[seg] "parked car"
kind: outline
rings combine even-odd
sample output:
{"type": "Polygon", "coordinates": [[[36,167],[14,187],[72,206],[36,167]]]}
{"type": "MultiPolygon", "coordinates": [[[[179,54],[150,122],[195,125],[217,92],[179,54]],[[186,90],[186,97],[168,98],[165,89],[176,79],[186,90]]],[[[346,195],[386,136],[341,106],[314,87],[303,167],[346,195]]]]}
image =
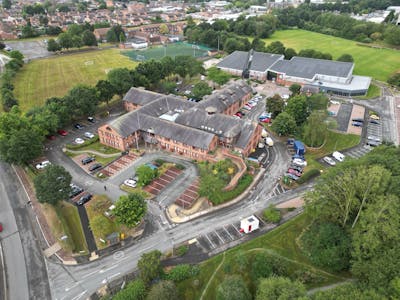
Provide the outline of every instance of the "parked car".
{"type": "Polygon", "coordinates": [[[80,187],[72,183],[70,184],[71,190],[71,191],[69,195],[70,198],[74,198],[75,197],[84,191],[83,188],[80,187]]]}
{"type": "Polygon", "coordinates": [[[298,177],[301,177],[302,174],[296,170],[289,168],[287,172],[290,174],[292,174],[298,177]]]}
{"type": "Polygon", "coordinates": [[[47,160],[41,162],[35,165],[36,169],[41,170],[45,168],[46,167],[51,164],[51,162],[47,160]]]}
{"type": "Polygon", "coordinates": [[[60,129],[56,131],[58,132],[57,133],[62,136],[64,136],[68,135],[68,132],[66,130],[60,129]]]}
{"type": "Polygon", "coordinates": [[[77,138],[73,141],[77,144],[83,144],[85,141],[81,138],[77,138]]]}
{"type": "Polygon", "coordinates": [[[294,158],[296,159],[293,159],[292,163],[299,166],[307,166],[307,162],[304,160],[298,158],[294,158]]]}
{"type": "Polygon", "coordinates": [[[102,168],[102,164],[98,163],[96,163],[94,164],[89,167],[89,171],[92,172],[101,168],[102,168]]]}
{"type": "Polygon", "coordinates": [[[362,118],[353,118],[352,121],[354,122],[358,122],[363,123],[364,121],[364,119],[362,118]]]}
{"type": "Polygon", "coordinates": [[[85,137],[90,139],[95,137],[95,135],[93,133],[89,132],[85,132],[84,135],[85,137]]]}
{"type": "Polygon", "coordinates": [[[96,158],[92,157],[88,156],[88,157],[83,158],[81,161],[83,165],[85,165],[90,163],[96,160],[94,159],[96,158]]]}
{"type": "Polygon", "coordinates": [[[369,122],[372,124],[379,125],[380,124],[377,120],[371,119],[369,122]]]}
{"type": "Polygon", "coordinates": [[[86,119],[90,122],[93,123],[95,123],[95,118],[90,116],[86,119]]]}
{"type": "Polygon", "coordinates": [[[92,196],[93,195],[89,193],[89,194],[84,195],[81,197],[80,198],[76,203],[76,205],[80,206],[86,203],[91,200],[92,196]]]}
{"type": "Polygon", "coordinates": [[[358,127],[362,127],[363,125],[363,123],[361,122],[356,122],[354,121],[350,124],[353,126],[358,127]]]}
{"type": "Polygon", "coordinates": [[[370,140],[378,142],[381,142],[381,139],[379,137],[375,136],[368,136],[367,139],[370,140]]]}
{"type": "Polygon", "coordinates": [[[124,185],[134,188],[137,186],[137,182],[136,181],[131,179],[128,179],[124,181],[124,185]]]}
{"type": "Polygon", "coordinates": [[[372,140],[367,140],[366,144],[372,147],[375,147],[380,145],[380,142],[379,142],[372,140]]]}
{"type": "Polygon", "coordinates": [[[79,129],[79,130],[84,128],[84,126],[78,123],[77,123],[73,125],[75,126],[74,127],[77,129],[79,129]]]}
{"type": "Polygon", "coordinates": [[[301,173],[303,172],[303,168],[300,166],[293,164],[292,164],[288,167],[291,169],[293,169],[301,173]]]}
{"type": "Polygon", "coordinates": [[[292,157],[292,159],[297,159],[295,158],[300,159],[304,161],[305,160],[304,155],[298,154],[294,154],[292,157]]]}
{"type": "Polygon", "coordinates": [[[323,159],[325,162],[332,166],[336,165],[336,162],[330,157],[329,156],[325,156],[323,159]]]}
{"type": "Polygon", "coordinates": [[[344,161],[345,157],[345,155],[340,152],[336,151],[332,153],[332,157],[339,161],[340,162],[344,161]]]}
{"type": "Polygon", "coordinates": [[[373,114],[369,116],[371,117],[369,118],[376,120],[380,120],[380,117],[374,114],[373,114]]]}
{"type": "Polygon", "coordinates": [[[265,123],[271,123],[271,119],[269,118],[265,118],[263,119],[259,119],[260,122],[265,123]]]}
{"type": "Polygon", "coordinates": [[[292,179],[293,180],[297,181],[299,178],[299,177],[293,174],[287,173],[284,175],[292,179]]]}

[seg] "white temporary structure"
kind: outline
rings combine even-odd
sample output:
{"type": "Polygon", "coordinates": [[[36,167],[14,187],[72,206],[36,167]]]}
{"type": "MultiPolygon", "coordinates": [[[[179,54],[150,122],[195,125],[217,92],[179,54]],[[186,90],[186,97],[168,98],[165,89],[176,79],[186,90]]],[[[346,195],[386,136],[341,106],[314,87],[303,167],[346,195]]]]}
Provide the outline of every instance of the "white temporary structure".
{"type": "Polygon", "coordinates": [[[252,215],[248,217],[242,220],[241,219],[240,227],[240,231],[245,233],[249,233],[259,228],[259,222],[258,218],[253,215],[252,215]]]}

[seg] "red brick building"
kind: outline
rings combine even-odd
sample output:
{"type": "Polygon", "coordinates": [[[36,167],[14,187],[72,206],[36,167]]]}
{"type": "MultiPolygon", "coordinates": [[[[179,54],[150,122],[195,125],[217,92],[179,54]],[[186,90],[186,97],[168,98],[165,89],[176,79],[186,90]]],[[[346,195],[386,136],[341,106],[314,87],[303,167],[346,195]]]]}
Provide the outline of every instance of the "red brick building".
{"type": "Polygon", "coordinates": [[[136,148],[143,143],[161,149],[177,153],[198,160],[207,160],[210,156],[210,152],[214,151],[218,146],[234,150],[239,152],[246,156],[256,147],[261,135],[262,128],[257,123],[233,118],[231,115],[243,106],[251,98],[252,90],[244,81],[238,81],[211,95],[199,103],[191,102],[173,95],[164,95],[138,88],[131,88],[122,101],[128,113],[108,124],[101,126],[98,130],[101,143],[124,151],[131,148],[136,148]]]}

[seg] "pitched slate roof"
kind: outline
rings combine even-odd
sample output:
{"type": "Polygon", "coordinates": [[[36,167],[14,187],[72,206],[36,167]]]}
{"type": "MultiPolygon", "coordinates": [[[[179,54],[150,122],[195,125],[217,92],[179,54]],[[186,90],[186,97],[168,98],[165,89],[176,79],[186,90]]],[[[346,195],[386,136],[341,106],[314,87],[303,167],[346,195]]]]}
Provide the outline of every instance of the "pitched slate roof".
{"type": "Polygon", "coordinates": [[[327,60],[310,58],[302,57],[294,57],[290,60],[281,60],[276,62],[270,69],[271,71],[279,73],[284,73],[288,76],[290,76],[302,78],[313,79],[316,74],[332,76],[341,77],[347,78],[353,70],[354,63],[348,62],[343,62],[327,60]]]}
{"type": "Polygon", "coordinates": [[[126,94],[123,99],[123,101],[125,101],[142,106],[151,102],[159,98],[164,95],[150,91],[139,88],[132,87],[126,94]]]}
{"type": "MultiPolygon", "coordinates": [[[[258,52],[254,51],[250,68],[250,71],[266,72],[271,66],[279,60],[283,59],[283,55],[258,52]]],[[[249,56],[249,52],[245,51],[235,51],[218,63],[217,67],[223,68],[227,68],[242,71],[247,65],[249,56]]]]}

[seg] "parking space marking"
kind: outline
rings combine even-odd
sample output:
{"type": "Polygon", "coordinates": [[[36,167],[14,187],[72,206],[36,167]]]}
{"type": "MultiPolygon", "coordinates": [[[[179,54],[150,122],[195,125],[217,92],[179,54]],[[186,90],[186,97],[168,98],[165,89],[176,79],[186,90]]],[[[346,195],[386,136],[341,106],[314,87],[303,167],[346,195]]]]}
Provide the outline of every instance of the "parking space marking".
{"type": "Polygon", "coordinates": [[[227,233],[230,237],[232,241],[235,240],[229,232],[225,227],[224,225],[223,228],[227,233]]]}
{"type": "Polygon", "coordinates": [[[207,234],[203,235],[206,237],[213,249],[214,248],[216,247],[212,241],[210,239],[207,234]]]}
{"type": "Polygon", "coordinates": [[[220,236],[217,231],[216,229],[214,232],[224,245],[225,242],[224,241],[220,236]]]}

